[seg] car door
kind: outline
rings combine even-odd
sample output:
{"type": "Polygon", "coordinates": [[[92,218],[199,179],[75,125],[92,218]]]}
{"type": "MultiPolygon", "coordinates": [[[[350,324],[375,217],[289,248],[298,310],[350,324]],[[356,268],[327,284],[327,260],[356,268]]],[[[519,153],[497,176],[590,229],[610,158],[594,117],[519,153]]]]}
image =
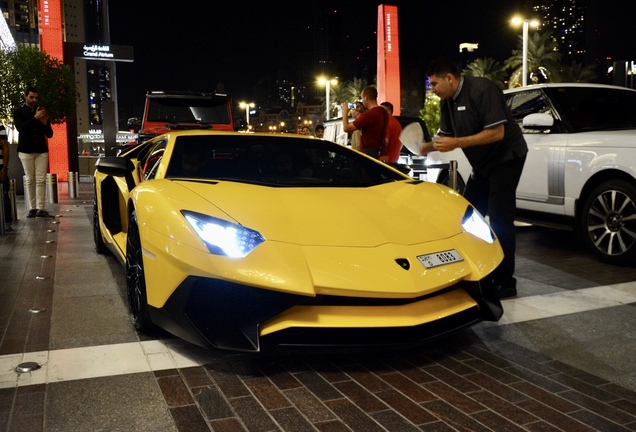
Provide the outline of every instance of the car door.
{"type": "Polygon", "coordinates": [[[564,174],[568,134],[563,130],[559,116],[541,88],[530,88],[525,90],[506,93],[506,99],[514,118],[522,129],[529,150],[517,191],[517,208],[539,211],[546,211],[550,213],[561,213],[564,200],[564,174]],[[524,127],[523,119],[530,114],[549,114],[554,120],[552,127],[524,127]]]}

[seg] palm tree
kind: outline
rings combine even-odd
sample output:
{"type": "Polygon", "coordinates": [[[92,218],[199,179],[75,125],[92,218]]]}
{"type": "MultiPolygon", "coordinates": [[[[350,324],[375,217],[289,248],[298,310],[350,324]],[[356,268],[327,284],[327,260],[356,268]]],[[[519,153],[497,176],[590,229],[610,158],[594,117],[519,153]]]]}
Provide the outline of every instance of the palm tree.
{"type": "Polygon", "coordinates": [[[593,82],[598,78],[596,73],[596,69],[594,64],[583,65],[575,62],[567,65],[563,65],[559,73],[559,75],[561,82],[593,82]]]}
{"type": "Polygon", "coordinates": [[[347,85],[338,83],[330,87],[330,100],[331,104],[330,113],[330,118],[332,118],[341,116],[340,105],[348,100],[349,95],[349,91],[347,85]]]}
{"type": "Polygon", "coordinates": [[[367,85],[367,79],[355,78],[352,82],[350,81],[347,82],[346,85],[349,96],[348,101],[354,102],[355,101],[360,100],[360,96],[363,90],[367,85]]]}
{"type": "MultiPolygon", "coordinates": [[[[558,80],[558,74],[560,67],[560,62],[561,55],[557,50],[557,45],[551,34],[543,32],[534,32],[528,40],[527,63],[529,76],[533,83],[544,82],[548,82],[558,80]]],[[[523,37],[519,35],[519,48],[512,51],[512,56],[505,63],[505,68],[513,70],[509,83],[509,88],[521,86],[523,69],[523,37]]]]}
{"type": "Polygon", "coordinates": [[[440,98],[430,91],[427,91],[424,106],[419,113],[420,118],[422,119],[427,127],[429,136],[432,137],[438,133],[440,124],[441,112],[440,104],[441,105],[440,98]]]}
{"type": "Polygon", "coordinates": [[[469,64],[463,72],[466,75],[470,76],[487,78],[494,82],[502,89],[504,88],[504,82],[507,77],[506,70],[500,62],[492,58],[488,57],[489,58],[478,58],[469,64]]]}

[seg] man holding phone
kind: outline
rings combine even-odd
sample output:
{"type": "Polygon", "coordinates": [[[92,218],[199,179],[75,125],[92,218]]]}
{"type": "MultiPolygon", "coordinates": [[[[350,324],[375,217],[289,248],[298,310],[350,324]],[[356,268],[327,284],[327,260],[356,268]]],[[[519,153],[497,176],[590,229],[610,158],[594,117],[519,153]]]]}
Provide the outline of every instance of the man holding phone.
{"type": "MultiPolygon", "coordinates": [[[[364,104],[360,101],[356,101],[355,103],[351,103],[349,104],[351,116],[352,116],[354,120],[365,110],[364,104]]],[[[361,131],[358,129],[351,133],[351,138],[350,143],[352,148],[356,150],[361,151],[361,131]]]]}
{"type": "Polygon", "coordinates": [[[25,105],[14,112],[14,123],[19,133],[18,144],[18,155],[22,163],[25,175],[25,183],[24,187],[29,199],[29,211],[26,217],[30,218],[50,216],[45,209],[45,181],[48,168],[48,144],[47,139],[52,137],[53,133],[47,112],[43,107],[38,107],[39,93],[34,87],[28,87],[24,92],[25,105]]]}
{"type": "Polygon", "coordinates": [[[377,97],[378,93],[376,88],[372,86],[367,86],[362,91],[361,95],[362,101],[366,110],[356,117],[354,121],[350,123],[348,118],[349,114],[349,107],[348,103],[343,103],[342,109],[343,113],[343,132],[352,133],[357,130],[361,130],[361,145],[359,150],[368,155],[378,158],[387,155],[386,132],[388,126],[389,116],[386,110],[377,104],[377,97]]]}

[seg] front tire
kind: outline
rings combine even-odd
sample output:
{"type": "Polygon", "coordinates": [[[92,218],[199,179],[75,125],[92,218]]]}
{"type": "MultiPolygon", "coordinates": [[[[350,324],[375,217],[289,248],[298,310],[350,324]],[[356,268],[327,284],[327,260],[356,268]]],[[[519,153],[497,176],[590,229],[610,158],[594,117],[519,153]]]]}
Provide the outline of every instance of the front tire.
{"type": "Polygon", "coordinates": [[[611,180],[598,185],[586,198],[580,217],[580,228],[583,241],[590,250],[603,262],[616,265],[634,265],[636,261],[636,187],[626,182],[619,180],[611,180]]]}
{"type": "Polygon", "coordinates": [[[150,318],[148,310],[144,268],[143,261],[143,256],[136,212],[133,210],[130,215],[127,238],[126,251],[126,259],[125,263],[127,283],[127,294],[129,311],[131,320],[136,330],[146,332],[154,327],[150,318]]]}

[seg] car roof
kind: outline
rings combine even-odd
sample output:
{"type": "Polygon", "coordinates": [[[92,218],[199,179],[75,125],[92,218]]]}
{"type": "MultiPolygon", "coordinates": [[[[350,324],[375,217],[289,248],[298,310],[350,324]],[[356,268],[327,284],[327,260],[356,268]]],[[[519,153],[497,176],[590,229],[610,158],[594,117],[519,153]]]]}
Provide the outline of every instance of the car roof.
{"type": "Polygon", "coordinates": [[[313,140],[321,140],[313,136],[309,136],[297,134],[274,134],[266,132],[254,132],[232,131],[213,129],[185,129],[183,130],[172,130],[152,138],[155,140],[160,137],[171,136],[198,135],[238,135],[261,136],[266,136],[272,138],[276,138],[287,139],[291,138],[313,140]]]}
{"type": "Polygon", "coordinates": [[[505,94],[517,92],[522,91],[526,91],[530,89],[553,88],[578,87],[579,88],[596,88],[617,89],[627,91],[636,91],[636,90],[626,87],[615,85],[608,84],[590,83],[583,83],[568,82],[564,83],[544,83],[531,85],[523,87],[517,87],[509,89],[505,89],[504,92],[505,94]]]}
{"type": "Polygon", "coordinates": [[[186,91],[173,91],[153,90],[146,93],[146,98],[180,98],[197,99],[216,98],[220,98],[227,99],[229,95],[221,93],[202,92],[186,91]]]}

